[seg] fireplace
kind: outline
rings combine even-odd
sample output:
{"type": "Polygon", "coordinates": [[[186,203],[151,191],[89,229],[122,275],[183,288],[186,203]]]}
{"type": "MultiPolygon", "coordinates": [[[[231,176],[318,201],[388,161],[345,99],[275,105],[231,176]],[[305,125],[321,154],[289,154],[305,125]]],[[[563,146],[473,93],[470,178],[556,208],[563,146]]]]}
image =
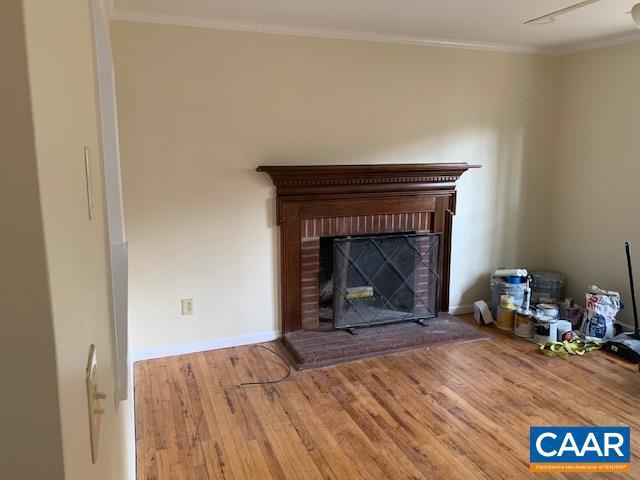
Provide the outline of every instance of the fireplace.
{"type": "Polygon", "coordinates": [[[302,166],[261,166],[257,171],[268,173],[276,188],[277,206],[277,220],[280,227],[281,305],[282,332],[286,343],[292,333],[303,331],[320,332],[330,330],[344,335],[343,329],[410,321],[425,321],[448,311],[452,218],[455,212],[456,195],[455,182],[467,170],[476,166],[460,164],[413,164],[302,166]],[[367,257],[371,264],[361,264],[367,257]]]}
{"type": "Polygon", "coordinates": [[[436,317],[437,258],[440,235],[427,233],[399,233],[384,235],[335,237],[322,237],[320,241],[318,305],[320,323],[327,322],[335,329],[346,329],[355,335],[355,328],[406,321],[416,321],[423,324],[429,319],[436,317]]]}

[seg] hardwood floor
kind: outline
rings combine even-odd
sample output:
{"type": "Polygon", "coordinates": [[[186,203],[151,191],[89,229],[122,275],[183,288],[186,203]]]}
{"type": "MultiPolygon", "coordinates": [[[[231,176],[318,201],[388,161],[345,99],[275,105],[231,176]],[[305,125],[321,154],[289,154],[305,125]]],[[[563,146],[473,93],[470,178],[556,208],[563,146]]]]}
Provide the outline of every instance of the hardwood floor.
{"type": "MultiPolygon", "coordinates": [[[[279,378],[285,371],[276,356],[264,349],[247,346],[141,362],[135,364],[137,473],[139,480],[230,479],[438,479],[585,478],[577,474],[533,474],[528,471],[529,425],[631,425],[632,469],[628,474],[588,474],[593,478],[640,478],[640,416],[640,374],[636,367],[601,351],[565,360],[538,355],[534,344],[484,327],[491,340],[451,345],[376,358],[314,370],[295,372],[285,382],[265,386],[237,387],[242,382],[279,378]]],[[[267,345],[282,351],[276,342],[267,345]]]]}

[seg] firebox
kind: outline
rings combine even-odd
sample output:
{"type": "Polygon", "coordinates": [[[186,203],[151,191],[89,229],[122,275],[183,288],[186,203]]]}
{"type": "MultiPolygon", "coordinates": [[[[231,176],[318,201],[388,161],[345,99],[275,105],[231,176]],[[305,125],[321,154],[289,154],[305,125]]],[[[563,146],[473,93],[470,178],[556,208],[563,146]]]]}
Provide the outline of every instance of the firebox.
{"type": "Polygon", "coordinates": [[[404,233],[357,236],[325,237],[320,238],[319,273],[319,311],[321,320],[330,321],[334,329],[345,329],[355,333],[353,328],[407,321],[417,321],[421,323],[437,316],[437,300],[438,257],[440,233],[404,233]]]}

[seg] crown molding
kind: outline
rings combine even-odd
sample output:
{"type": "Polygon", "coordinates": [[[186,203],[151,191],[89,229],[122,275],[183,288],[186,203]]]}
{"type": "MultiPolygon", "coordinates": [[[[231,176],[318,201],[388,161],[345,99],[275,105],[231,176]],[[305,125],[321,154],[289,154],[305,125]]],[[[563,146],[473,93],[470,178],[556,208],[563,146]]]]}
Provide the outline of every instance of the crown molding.
{"type": "Polygon", "coordinates": [[[567,55],[589,51],[609,47],[640,41],[640,28],[639,30],[621,35],[612,36],[597,40],[563,48],[559,48],[556,53],[558,55],[567,55]]]}
{"type": "Polygon", "coordinates": [[[618,35],[570,46],[540,47],[524,45],[470,41],[463,41],[426,37],[397,35],[393,34],[298,26],[208,18],[150,13],[122,10],[116,8],[113,0],[106,0],[107,16],[111,20],[168,25],[264,33],[282,35],[349,40],[448,48],[465,49],[509,53],[536,54],[558,56],[566,55],[634,42],[640,40],[640,31],[618,35]]]}
{"type": "Polygon", "coordinates": [[[398,44],[477,50],[508,53],[541,54],[552,55],[556,52],[552,49],[528,46],[486,42],[462,41],[425,37],[409,36],[369,32],[285,25],[207,18],[173,15],[147,13],[114,9],[113,0],[111,0],[111,20],[160,24],[228,30],[256,32],[283,35],[350,40],[398,44]]]}

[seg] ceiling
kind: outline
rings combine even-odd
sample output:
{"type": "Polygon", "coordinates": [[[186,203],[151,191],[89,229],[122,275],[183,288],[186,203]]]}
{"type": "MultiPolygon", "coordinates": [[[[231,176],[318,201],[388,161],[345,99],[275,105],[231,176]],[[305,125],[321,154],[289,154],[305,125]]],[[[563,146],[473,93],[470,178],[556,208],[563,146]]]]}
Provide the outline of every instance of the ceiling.
{"type": "Polygon", "coordinates": [[[454,46],[510,51],[553,53],[564,53],[640,39],[640,30],[627,13],[638,0],[603,0],[557,17],[553,23],[542,25],[523,25],[525,21],[576,3],[579,0],[178,0],[111,0],[111,18],[124,20],[201,26],[205,27],[263,31],[277,33],[435,45],[454,46]]]}

